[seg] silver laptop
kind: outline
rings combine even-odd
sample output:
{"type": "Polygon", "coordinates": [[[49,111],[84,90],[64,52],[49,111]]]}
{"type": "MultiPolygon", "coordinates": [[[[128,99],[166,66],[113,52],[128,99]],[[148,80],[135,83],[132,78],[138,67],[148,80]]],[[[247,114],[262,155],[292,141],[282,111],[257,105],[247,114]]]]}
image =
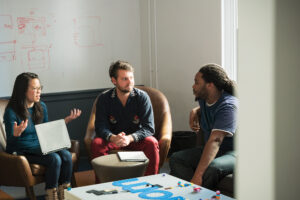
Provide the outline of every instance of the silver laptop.
{"type": "Polygon", "coordinates": [[[37,134],[41,148],[41,150],[44,155],[64,149],[69,148],[71,147],[71,143],[67,129],[64,119],[60,119],[62,120],[57,120],[49,122],[36,125],[35,126],[37,134]]]}

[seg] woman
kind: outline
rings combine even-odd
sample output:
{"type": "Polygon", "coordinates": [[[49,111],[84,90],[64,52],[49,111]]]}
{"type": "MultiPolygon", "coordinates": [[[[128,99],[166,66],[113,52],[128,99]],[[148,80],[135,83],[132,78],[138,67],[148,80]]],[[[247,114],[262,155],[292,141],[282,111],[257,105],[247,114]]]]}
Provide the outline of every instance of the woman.
{"type": "MultiPolygon", "coordinates": [[[[45,155],[42,154],[40,146],[34,125],[46,122],[48,122],[48,116],[46,104],[42,102],[41,103],[40,98],[42,88],[37,74],[31,73],[23,73],[18,75],[15,81],[12,95],[6,108],[4,116],[4,120],[7,137],[7,143],[6,152],[25,156],[30,163],[40,164],[46,166],[46,171],[45,178],[47,199],[63,199],[63,190],[69,186],[70,186],[72,171],[72,160],[71,153],[67,150],[63,150],[45,155]]],[[[67,123],[80,116],[81,111],[77,109],[72,109],[70,115],[65,118],[65,122],[67,123]]]]}

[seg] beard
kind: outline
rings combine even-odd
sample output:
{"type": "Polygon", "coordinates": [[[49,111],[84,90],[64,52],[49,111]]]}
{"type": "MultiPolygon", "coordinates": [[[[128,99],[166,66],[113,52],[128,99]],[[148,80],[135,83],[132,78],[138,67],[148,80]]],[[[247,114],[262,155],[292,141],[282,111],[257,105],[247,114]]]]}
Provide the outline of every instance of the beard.
{"type": "Polygon", "coordinates": [[[118,90],[123,93],[125,93],[123,94],[129,93],[133,90],[133,86],[128,86],[125,88],[123,88],[119,86],[117,86],[118,90]]]}
{"type": "Polygon", "coordinates": [[[195,96],[195,101],[200,100],[198,99],[205,100],[206,100],[208,96],[208,93],[206,89],[204,88],[203,88],[197,92],[194,90],[193,91],[193,92],[195,96]]]}

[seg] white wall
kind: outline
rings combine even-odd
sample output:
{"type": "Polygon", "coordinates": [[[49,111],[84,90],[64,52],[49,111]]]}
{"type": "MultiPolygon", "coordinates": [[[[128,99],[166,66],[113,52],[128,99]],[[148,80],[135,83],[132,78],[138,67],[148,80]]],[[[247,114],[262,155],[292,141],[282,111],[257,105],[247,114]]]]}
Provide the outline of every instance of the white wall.
{"type": "Polygon", "coordinates": [[[240,100],[239,127],[239,134],[237,140],[237,149],[239,156],[237,170],[237,198],[245,200],[250,199],[261,199],[270,200],[274,199],[274,177],[274,114],[274,49],[274,4],[273,0],[259,1],[261,0],[246,1],[239,1],[239,21],[238,44],[238,87],[239,85],[238,93],[240,100]]]}
{"type": "Polygon", "coordinates": [[[239,154],[237,169],[237,198],[242,200],[259,199],[269,200],[278,199],[298,199],[300,158],[298,141],[300,141],[299,126],[300,98],[299,91],[300,83],[298,77],[300,73],[299,60],[300,29],[299,25],[300,13],[300,2],[291,0],[268,0],[264,1],[256,0],[240,0],[239,5],[239,36],[238,43],[239,95],[240,99],[239,132],[237,143],[237,150],[239,154]]]}
{"type": "Polygon", "coordinates": [[[148,31],[143,32],[142,38],[148,38],[148,48],[142,48],[145,50],[144,54],[149,66],[149,75],[148,84],[153,87],[157,88],[165,94],[170,104],[174,130],[190,130],[188,123],[189,110],[197,105],[192,92],[192,87],[194,76],[201,66],[206,63],[213,62],[221,64],[221,0],[167,0],[161,1],[151,0],[143,3],[151,8],[145,13],[143,21],[148,24],[148,31]]]}

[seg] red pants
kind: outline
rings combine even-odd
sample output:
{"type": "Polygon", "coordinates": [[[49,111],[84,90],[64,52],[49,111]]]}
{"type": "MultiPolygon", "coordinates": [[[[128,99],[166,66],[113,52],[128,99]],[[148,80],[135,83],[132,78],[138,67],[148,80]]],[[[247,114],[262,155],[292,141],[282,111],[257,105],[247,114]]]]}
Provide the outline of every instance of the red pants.
{"type": "Polygon", "coordinates": [[[92,141],[91,147],[92,155],[92,159],[100,156],[107,155],[110,150],[128,150],[139,151],[143,151],[149,160],[149,163],[145,173],[145,175],[150,175],[157,174],[159,170],[159,149],[158,142],[155,137],[151,136],[147,136],[144,140],[137,142],[133,142],[128,145],[129,146],[123,147],[119,147],[112,143],[102,139],[103,138],[97,137],[92,141]]]}

